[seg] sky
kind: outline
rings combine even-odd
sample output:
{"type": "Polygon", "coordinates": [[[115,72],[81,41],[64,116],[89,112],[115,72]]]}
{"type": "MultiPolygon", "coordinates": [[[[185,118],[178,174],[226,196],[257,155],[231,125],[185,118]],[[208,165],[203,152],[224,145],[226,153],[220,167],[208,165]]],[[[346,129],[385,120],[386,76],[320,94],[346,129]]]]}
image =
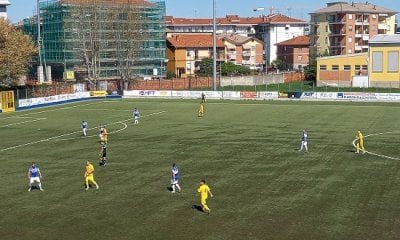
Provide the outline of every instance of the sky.
{"type": "MultiPolygon", "coordinates": [[[[309,21],[309,13],[324,7],[326,6],[326,2],[333,2],[336,0],[277,0],[273,1],[269,0],[215,0],[217,5],[216,9],[218,17],[222,17],[228,14],[236,14],[245,17],[264,15],[268,14],[269,10],[254,12],[253,9],[260,7],[264,7],[265,9],[274,8],[274,12],[279,12],[285,15],[308,21],[309,21]]],[[[212,15],[213,0],[165,0],[167,8],[167,15],[171,15],[175,17],[198,18],[206,17],[211,19],[212,15]]],[[[34,14],[37,0],[9,0],[11,4],[7,9],[9,20],[13,23],[15,23],[34,14]]],[[[385,7],[395,11],[400,12],[400,0],[369,0],[370,3],[385,7]]],[[[353,2],[362,2],[357,0],[353,2]]]]}

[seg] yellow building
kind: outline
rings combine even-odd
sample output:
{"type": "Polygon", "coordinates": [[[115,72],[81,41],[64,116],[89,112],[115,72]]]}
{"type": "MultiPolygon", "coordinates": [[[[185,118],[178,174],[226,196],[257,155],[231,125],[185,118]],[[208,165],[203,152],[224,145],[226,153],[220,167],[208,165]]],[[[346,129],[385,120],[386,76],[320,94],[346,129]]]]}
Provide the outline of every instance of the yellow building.
{"type": "MultiPolygon", "coordinates": [[[[186,78],[190,76],[195,76],[195,72],[199,69],[199,64],[203,58],[212,58],[213,54],[213,39],[212,34],[177,34],[167,38],[167,45],[166,56],[168,60],[167,67],[167,72],[173,72],[179,78],[186,78]]],[[[225,52],[224,43],[219,39],[217,39],[217,62],[225,62],[225,52]]]]}
{"type": "Polygon", "coordinates": [[[342,86],[346,87],[355,86],[354,82],[355,78],[365,80],[368,86],[368,53],[358,53],[360,54],[337,55],[335,56],[321,57],[317,59],[317,86],[342,86]]]}
{"type": "Polygon", "coordinates": [[[372,38],[369,43],[369,79],[371,87],[393,87],[400,88],[400,72],[399,68],[400,58],[399,54],[400,48],[400,35],[379,35],[372,38]]]}

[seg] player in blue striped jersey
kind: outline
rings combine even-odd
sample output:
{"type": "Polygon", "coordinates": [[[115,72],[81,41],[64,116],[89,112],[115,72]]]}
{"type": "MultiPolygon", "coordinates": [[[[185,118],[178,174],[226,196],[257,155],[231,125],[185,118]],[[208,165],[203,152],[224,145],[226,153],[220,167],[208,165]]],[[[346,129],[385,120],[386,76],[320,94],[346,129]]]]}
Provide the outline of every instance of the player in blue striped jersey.
{"type": "Polygon", "coordinates": [[[82,131],[84,136],[87,136],[86,130],[87,131],[88,124],[86,120],[83,120],[81,126],[82,131]]]}
{"type": "Polygon", "coordinates": [[[28,191],[31,191],[33,182],[34,183],[37,182],[40,190],[43,191],[43,189],[41,183],[41,178],[42,176],[39,167],[35,165],[35,162],[32,162],[32,164],[29,168],[28,171],[29,187],[28,191]]]}
{"type": "Polygon", "coordinates": [[[179,178],[180,178],[179,174],[179,170],[176,164],[174,163],[173,162],[172,169],[172,174],[171,183],[172,193],[175,193],[175,189],[177,188],[178,192],[181,192],[181,188],[178,182],[179,182],[179,178]]]}
{"type": "Polygon", "coordinates": [[[303,149],[304,146],[305,151],[308,152],[308,134],[305,129],[304,131],[303,129],[303,133],[301,139],[301,146],[299,150],[300,151],[304,150],[303,149]]]}
{"type": "Polygon", "coordinates": [[[132,115],[133,113],[134,124],[136,124],[134,125],[139,124],[139,120],[140,114],[138,109],[136,108],[134,108],[132,115]]]}

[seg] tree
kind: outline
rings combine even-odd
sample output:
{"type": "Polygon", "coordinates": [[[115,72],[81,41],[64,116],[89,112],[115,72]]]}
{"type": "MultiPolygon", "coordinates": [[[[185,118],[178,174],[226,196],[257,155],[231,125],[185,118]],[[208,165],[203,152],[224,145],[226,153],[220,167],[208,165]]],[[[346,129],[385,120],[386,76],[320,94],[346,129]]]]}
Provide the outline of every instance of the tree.
{"type": "Polygon", "coordinates": [[[221,67],[221,74],[225,76],[235,75],[239,74],[244,75],[242,74],[246,75],[250,73],[250,69],[248,67],[234,64],[235,63],[228,62],[224,62],[221,67]]]}
{"type": "Polygon", "coordinates": [[[0,84],[4,86],[9,86],[13,84],[13,80],[21,76],[26,74],[31,57],[37,52],[37,48],[34,43],[30,37],[14,27],[6,20],[0,18],[0,84]]]}
{"type": "Polygon", "coordinates": [[[206,76],[211,76],[213,73],[213,59],[211,58],[204,58],[200,63],[199,68],[200,68],[197,72],[198,75],[203,77],[206,76]]]}
{"type": "Polygon", "coordinates": [[[288,63],[284,61],[281,59],[274,59],[276,60],[272,61],[272,65],[277,69],[282,70],[288,70],[289,68],[289,67],[288,63]]]}

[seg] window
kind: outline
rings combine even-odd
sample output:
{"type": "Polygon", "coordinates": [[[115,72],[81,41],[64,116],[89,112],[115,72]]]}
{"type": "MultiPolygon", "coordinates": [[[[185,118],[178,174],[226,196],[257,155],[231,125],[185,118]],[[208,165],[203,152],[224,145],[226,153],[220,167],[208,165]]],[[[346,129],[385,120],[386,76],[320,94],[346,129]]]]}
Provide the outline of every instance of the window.
{"type": "Polygon", "coordinates": [[[371,29],[373,32],[376,31],[377,28],[376,25],[372,25],[371,28],[371,29]]]}
{"type": "Polygon", "coordinates": [[[329,43],[328,42],[328,38],[326,36],[325,40],[325,44],[329,43]]]}
{"type": "Polygon", "coordinates": [[[361,70],[361,66],[359,65],[355,65],[355,70],[361,70]]]}
{"type": "Polygon", "coordinates": [[[383,52],[381,51],[374,51],[376,52],[372,52],[372,71],[375,72],[382,72],[383,70],[383,52]]]}
{"type": "Polygon", "coordinates": [[[399,70],[399,52],[397,51],[389,51],[388,54],[388,72],[398,72],[399,70]]]}
{"type": "Polygon", "coordinates": [[[376,19],[377,18],[375,14],[373,14],[372,17],[374,19],[376,19]]]}
{"type": "Polygon", "coordinates": [[[352,49],[350,49],[352,48],[348,49],[348,53],[351,54],[352,53],[352,49]]]}
{"type": "Polygon", "coordinates": [[[349,65],[344,65],[344,70],[346,71],[350,71],[351,70],[351,66],[349,65]]]}
{"type": "Polygon", "coordinates": [[[325,32],[328,32],[328,26],[325,26],[325,32]]]}
{"type": "Polygon", "coordinates": [[[362,70],[368,70],[368,65],[362,65],[362,70]]]}
{"type": "Polygon", "coordinates": [[[298,55],[297,59],[299,60],[297,61],[302,61],[302,55],[298,55]]]}
{"type": "Polygon", "coordinates": [[[332,65],[332,70],[335,71],[339,70],[339,65],[332,65]]]}
{"type": "Polygon", "coordinates": [[[349,31],[352,31],[353,29],[353,25],[349,25],[348,27],[349,31]]]}
{"type": "Polygon", "coordinates": [[[353,19],[353,15],[351,14],[349,14],[348,17],[349,20],[352,20],[353,19]]]}
{"type": "Polygon", "coordinates": [[[291,25],[286,24],[288,25],[285,25],[285,30],[288,31],[290,26],[291,25]]]}
{"type": "Polygon", "coordinates": [[[320,65],[320,70],[327,70],[327,66],[325,65],[320,65]]]}
{"type": "Polygon", "coordinates": [[[349,37],[348,40],[349,43],[352,43],[352,37],[349,37]]]}

